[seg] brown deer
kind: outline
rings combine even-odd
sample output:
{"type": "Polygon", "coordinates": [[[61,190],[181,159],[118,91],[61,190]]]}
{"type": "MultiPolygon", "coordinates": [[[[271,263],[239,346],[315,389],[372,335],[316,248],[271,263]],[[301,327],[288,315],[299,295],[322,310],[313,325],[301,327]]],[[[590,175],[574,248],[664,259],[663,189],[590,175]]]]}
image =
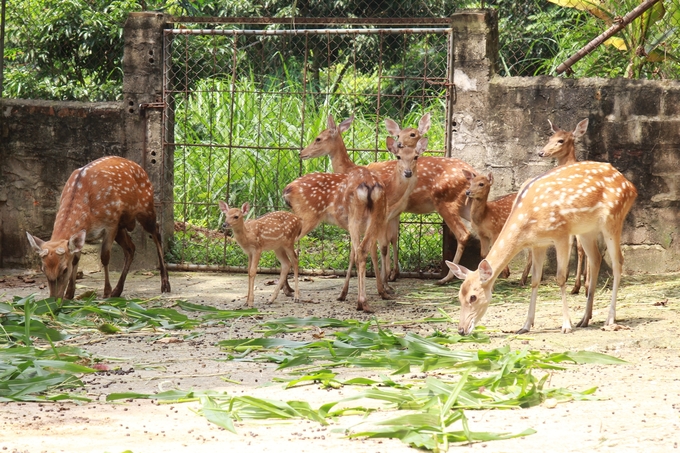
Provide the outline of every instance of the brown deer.
{"type": "MultiPolygon", "coordinates": [[[[480,240],[482,258],[486,257],[491,246],[496,240],[511,211],[512,207],[518,193],[512,193],[501,197],[492,201],[488,201],[489,192],[493,183],[493,174],[489,172],[488,176],[480,175],[476,175],[466,170],[462,171],[470,183],[469,187],[465,194],[472,200],[471,209],[471,223],[477,234],[480,240]]],[[[503,278],[507,278],[511,274],[507,265],[500,275],[503,278]]],[[[523,274],[522,286],[526,283],[526,275],[528,271],[523,274]]]]}
{"type": "MultiPolygon", "coordinates": [[[[575,140],[585,134],[589,121],[587,118],[577,124],[576,128],[573,132],[565,131],[554,125],[548,120],[553,133],[548,142],[538,154],[541,158],[555,158],[558,166],[573,164],[577,162],[575,147],[575,140]]],[[[585,253],[578,239],[576,240],[577,252],[577,266],[574,286],[571,291],[571,294],[577,294],[580,292],[582,276],[585,283],[585,289],[587,294],[589,287],[588,279],[589,281],[588,265],[584,266],[585,253]]]]}
{"type": "MultiPolygon", "coordinates": [[[[423,156],[418,161],[418,179],[405,207],[404,212],[419,214],[438,212],[451,230],[458,242],[454,262],[459,262],[470,234],[462,219],[470,220],[470,205],[464,193],[469,184],[461,170],[475,171],[472,167],[459,159],[452,158],[423,156]]],[[[301,151],[300,158],[305,159],[330,155],[334,173],[346,173],[357,167],[349,157],[341,135],[353,121],[353,116],[336,126],[332,116],[329,116],[327,127],[310,145],[301,151]]],[[[420,119],[418,129],[411,128],[401,129],[396,122],[386,119],[386,126],[390,134],[397,137],[397,147],[415,147],[418,141],[430,128],[430,116],[428,112],[420,119]]],[[[398,258],[398,241],[399,221],[396,217],[390,223],[388,229],[393,250],[395,264],[390,276],[390,280],[396,279],[399,273],[398,258]]],[[[393,177],[397,161],[385,161],[369,164],[368,168],[377,174],[381,181],[386,181],[393,177]]],[[[438,282],[444,283],[450,280],[453,276],[448,276],[438,282]]]]}
{"type": "Polygon", "coordinates": [[[616,302],[623,262],[620,244],[623,223],[637,196],[637,192],[633,184],[608,163],[585,161],[555,168],[524,183],[519,193],[510,215],[496,241],[476,271],[470,271],[462,266],[447,261],[447,264],[458,278],[464,279],[459,292],[461,308],[459,332],[464,335],[469,334],[479,322],[485,313],[491,300],[493,286],[501,271],[520,250],[530,247],[533,255],[531,300],[526,322],[517,333],[527,333],[534,323],[538,287],[540,283],[547,246],[555,244],[557,260],[557,282],[561,290],[563,309],[562,333],[567,333],[572,330],[565,288],[571,235],[576,235],[580,239],[591,267],[590,284],[585,312],[577,327],[587,327],[592,316],[593,302],[597,278],[602,260],[597,244],[598,234],[603,234],[612,263],[613,277],[611,300],[606,325],[615,324],[616,302]]]}
{"type": "Polygon", "coordinates": [[[225,215],[225,227],[232,229],[235,240],[248,257],[248,281],[247,306],[252,308],[254,300],[254,283],[260,258],[262,251],[273,250],[281,265],[281,271],[278,283],[270,299],[270,303],[274,303],[282,287],[287,296],[294,295],[294,301],[299,303],[298,270],[298,257],[295,251],[295,243],[300,236],[302,225],[300,218],[290,212],[278,211],[269,213],[259,218],[245,222],[244,219],[249,210],[249,203],[244,203],[241,208],[230,208],[225,201],[219,201],[219,208],[225,215]],[[287,276],[292,264],[294,273],[294,294],[287,284],[287,276]]]}
{"type": "MultiPolygon", "coordinates": [[[[351,240],[351,253],[356,259],[358,271],[359,289],[357,310],[373,312],[366,301],[365,288],[365,258],[370,252],[376,272],[376,281],[378,292],[384,300],[390,298],[382,277],[385,273],[384,267],[378,272],[375,245],[379,235],[386,233],[387,206],[385,188],[367,168],[360,167],[347,174],[314,173],[303,175],[286,186],[283,193],[284,200],[300,218],[302,222],[300,237],[305,235],[322,222],[333,224],[349,231],[351,240]]],[[[382,256],[383,267],[387,264],[388,256],[382,256]]]]}
{"type": "Polygon", "coordinates": [[[157,249],[161,278],[161,292],[171,292],[167,269],[164,261],[159,227],[156,218],[153,188],[146,172],[137,164],[121,157],[107,156],[96,160],[74,171],[69,178],[62,192],[51,238],[47,243],[27,232],[28,242],[42,259],[42,269],[47,277],[50,297],[72,299],[75,292],[75,283],[81,251],[86,241],[102,239],[101,256],[105,279],[104,298],[121,296],[127,275],[135,253],[135,246],[127,232],[133,230],[137,221],[152,237],[157,249]],[[117,286],[112,290],[109,279],[109,266],[111,247],[114,240],[122,247],[124,254],[124,265],[117,286]]]}

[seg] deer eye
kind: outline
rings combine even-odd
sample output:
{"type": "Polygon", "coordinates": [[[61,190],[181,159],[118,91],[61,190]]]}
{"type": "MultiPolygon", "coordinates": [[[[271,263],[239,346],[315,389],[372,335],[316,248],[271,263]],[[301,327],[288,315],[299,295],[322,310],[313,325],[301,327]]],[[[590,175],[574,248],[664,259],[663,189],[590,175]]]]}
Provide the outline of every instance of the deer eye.
{"type": "Polygon", "coordinates": [[[415,161],[418,160],[418,156],[416,156],[412,159],[415,161]]]}
{"type": "Polygon", "coordinates": [[[401,160],[401,156],[396,156],[397,160],[401,160]]]}
{"type": "Polygon", "coordinates": [[[476,302],[477,300],[477,296],[475,295],[471,295],[469,299],[469,303],[471,303],[471,304],[476,302]]]}
{"type": "Polygon", "coordinates": [[[322,141],[321,140],[318,136],[315,141],[318,142],[322,141]]]}
{"type": "Polygon", "coordinates": [[[484,183],[482,182],[480,182],[479,185],[479,187],[484,187],[484,183]]]}
{"type": "Polygon", "coordinates": [[[562,144],[565,142],[563,141],[565,140],[562,139],[558,140],[559,145],[560,144],[562,144]]]}
{"type": "Polygon", "coordinates": [[[413,131],[411,134],[410,132],[410,137],[415,137],[416,135],[413,131]]]}

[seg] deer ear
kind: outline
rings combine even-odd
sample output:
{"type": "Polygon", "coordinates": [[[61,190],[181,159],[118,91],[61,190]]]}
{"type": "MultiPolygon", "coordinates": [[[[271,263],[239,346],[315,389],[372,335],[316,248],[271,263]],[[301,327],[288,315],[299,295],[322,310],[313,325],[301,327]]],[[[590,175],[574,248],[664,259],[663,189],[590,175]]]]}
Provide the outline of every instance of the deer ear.
{"type": "Polygon", "coordinates": [[[349,129],[354,119],[353,113],[350,117],[343,121],[338,125],[338,132],[342,133],[349,129]]]}
{"type": "Polygon", "coordinates": [[[394,154],[398,154],[398,148],[396,144],[396,142],[393,137],[389,136],[386,139],[386,144],[388,151],[389,151],[394,154]]]}
{"type": "Polygon", "coordinates": [[[473,173],[465,169],[462,170],[462,171],[465,177],[469,182],[477,176],[473,173]]]}
{"type": "Polygon", "coordinates": [[[391,136],[398,136],[401,131],[401,130],[398,124],[394,121],[388,118],[385,119],[385,124],[386,128],[391,136]]]}
{"type": "Polygon", "coordinates": [[[425,114],[424,114],[419,123],[418,132],[419,130],[420,135],[424,135],[429,129],[431,124],[430,121],[431,116],[429,112],[425,114]]]}
{"type": "Polygon", "coordinates": [[[551,127],[551,129],[553,133],[557,133],[560,130],[559,127],[555,126],[548,118],[548,121],[551,127]]]}
{"type": "Polygon", "coordinates": [[[26,232],[28,240],[31,246],[37,253],[41,253],[42,251],[42,246],[45,242],[34,236],[27,232],[26,232]]]}
{"type": "Polygon", "coordinates": [[[230,209],[227,203],[221,200],[220,199],[218,203],[221,211],[226,214],[229,210],[230,209]]]}
{"type": "Polygon", "coordinates": [[[419,155],[426,151],[429,139],[425,137],[421,137],[417,143],[416,146],[416,154],[419,155]]]}
{"type": "Polygon", "coordinates": [[[489,262],[485,259],[480,262],[478,269],[480,277],[480,282],[484,283],[490,279],[493,275],[493,270],[489,262]]]}
{"type": "Polygon", "coordinates": [[[244,216],[249,212],[250,207],[248,202],[247,202],[242,205],[241,210],[242,211],[244,216]]]}
{"type": "Polygon", "coordinates": [[[81,230],[81,231],[71,236],[68,242],[68,248],[71,253],[77,253],[81,251],[85,243],[86,234],[86,230],[81,230]]]}
{"type": "Polygon", "coordinates": [[[468,269],[461,265],[453,263],[453,262],[446,260],[448,261],[444,261],[454,275],[458,278],[462,280],[466,280],[465,279],[470,272],[469,269],[468,269]]]}
{"type": "Polygon", "coordinates": [[[487,177],[489,181],[489,185],[492,185],[494,180],[493,176],[494,175],[490,172],[487,177]]]}
{"type": "Polygon", "coordinates": [[[327,121],[327,128],[329,131],[333,131],[336,130],[336,125],[332,114],[329,114],[327,121]]]}
{"type": "Polygon", "coordinates": [[[584,135],[587,129],[589,122],[588,118],[585,119],[578,123],[573,133],[574,137],[576,138],[580,137],[584,135]]]}

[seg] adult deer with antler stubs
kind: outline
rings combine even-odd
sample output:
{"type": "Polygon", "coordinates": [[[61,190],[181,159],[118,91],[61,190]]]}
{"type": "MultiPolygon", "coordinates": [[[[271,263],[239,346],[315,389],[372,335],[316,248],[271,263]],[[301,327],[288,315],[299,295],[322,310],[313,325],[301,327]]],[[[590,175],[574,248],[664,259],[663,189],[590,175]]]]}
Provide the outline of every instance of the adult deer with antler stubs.
{"type": "Polygon", "coordinates": [[[281,271],[278,283],[270,299],[270,303],[274,303],[282,287],[287,296],[294,295],[294,301],[299,303],[298,270],[298,258],[295,248],[295,243],[300,236],[302,225],[301,219],[289,212],[279,211],[266,214],[262,217],[245,222],[244,219],[249,210],[249,203],[244,203],[241,208],[230,208],[225,201],[219,201],[219,208],[225,215],[225,227],[232,229],[236,241],[248,257],[248,281],[247,306],[252,308],[254,300],[254,282],[260,258],[262,251],[270,250],[274,251],[281,265],[281,271]],[[295,290],[291,291],[287,283],[287,277],[292,262],[295,290]]]}
{"type": "Polygon", "coordinates": [[[633,184],[608,163],[585,161],[559,167],[526,182],[521,189],[510,215],[496,241],[476,271],[470,271],[462,266],[446,261],[448,265],[456,276],[464,280],[459,291],[461,308],[459,332],[464,335],[469,334],[479,322],[489,306],[495,281],[508,262],[523,248],[531,247],[533,256],[531,301],[526,321],[518,333],[527,333],[534,323],[537,293],[547,248],[551,244],[555,244],[557,260],[557,282],[561,290],[563,309],[562,332],[567,333],[573,329],[569,316],[565,287],[571,234],[580,239],[591,266],[590,285],[585,312],[577,327],[587,327],[592,315],[593,301],[601,260],[597,244],[598,234],[603,234],[612,263],[613,276],[611,300],[606,325],[613,325],[615,321],[616,300],[620,281],[623,259],[620,242],[624,219],[635,201],[637,192],[633,184]]]}
{"type": "MultiPolygon", "coordinates": [[[[457,249],[453,262],[459,262],[470,234],[462,219],[470,220],[470,205],[464,193],[468,186],[468,182],[461,170],[475,171],[472,167],[459,159],[442,157],[423,156],[417,160],[418,178],[403,211],[418,214],[427,214],[435,211],[439,213],[457,239],[457,249]]],[[[330,115],[327,128],[309,146],[302,150],[300,155],[302,159],[330,156],[334,173],[346,173],[358,167],[349,157],[341,135],[352,124],[353,116],[336,126],[330,115]]],[[[420,120],[417,128],[407,128],[402,130],[398,124],[392,120],[386,118],[385,123],[389,133],[396,138],[397,147],[416,147],[418,142],[430,127],[430,114],[426,113],[420,120]]],[[[398,244],[399,218],[395,217],[389,224],[388,231],[394,254],[394,268],[390,274],[390,280],[396,279],[399,273],[398,258],[398,244]]],[[[377,174],[381,181],[387,181],[393,177],[397,161],[384,161],[369,164],[368,168],[377,174]]],[[[445,283],[454,277],[450,275],[438,282],[445,283]]]]}
{"type": "MultiPolygon", "coordinates": [[[[589,120],[586,118],[578,123],[574,131],[565,131],[554,125],[548,120],[553,134],[538,155],[543,158],[555,158],[558,166],[573,164],[577,162],[575,147],[575,140],[584,135],[588,126],[589,120]]],[[[578,294],[580,290],[582,276],[585,282],[586,292],[587,294],[589,286],[588,279],[589,274],[587,263],[584,267],[585,252],[577,238],[577,264],[574,287],[572,289],[571,294],[578,294]]]]}
{"type": "Polygon", "coordinates": [[[162,292],[170,292],[170,285],[166,266],[164,262],[160,233],[154,206],[153,188],[146,172],[137,164],[121,157],[109,156],[94,161],[74,171],[69,178],[62,192],[51,239],[45,242],[27,232],[29,243],[42,259],[42,269],[47,277],[50,297],[72,299],[75,292],[75,282],[81,251],[86,241],[102,239],[101,256],[105,279],[104,298],[121,296],[127,275],[135,253],[135,246],[127,232],[133,230],[137,221],[152,236],[158,253],[162,292]],[[112,244],[114,240],[122,247],[124,254],[124,264],[117,286],[111,290],[108,267],[112,244]]]}

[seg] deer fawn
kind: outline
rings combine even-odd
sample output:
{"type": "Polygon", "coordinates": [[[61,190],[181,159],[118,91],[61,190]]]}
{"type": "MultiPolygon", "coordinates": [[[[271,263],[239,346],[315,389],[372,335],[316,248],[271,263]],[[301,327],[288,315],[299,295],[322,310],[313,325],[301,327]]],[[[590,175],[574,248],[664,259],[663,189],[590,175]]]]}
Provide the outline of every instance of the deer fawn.
{"type": "MultiPolygon", "coordinates": [[[[458,262],[469,239],[470,233],[461,219],[470,220],[470,204],[467,200],[464,193],[469,183],[462,173],[463,169],[474,172],[473,168],[463,161],[453,158],[423,156],[418,161],[418,178],[403,211],[418,214],[425,214],[436,211],[440,214],[458,241],[454,262],[458,262]]],[[[301,151],[300,158],[305,159],[330,155],[334,173],[346,173],[358,167],[349,158],[345,145],[340,134],[350,127],[353,116],[336,126],[333,118],[329,116],[327,129],[320,134],[313,143],[301,151]]],[[[430,117],[429,112],[420,119],[418,129],[410,128],[402,130],[395,121],[386,119],[386,126],[390,134],[397,137],[397,147],[416,147],[418,140],[430,129],[430,117]]],[[[390,276],[390,280],[396,279],[399,273],[398,258],[398,242],[399,220],[397,216],[389,224],[389,235],[393,250],[395,264],[390,276]]],[[[380,181],[388,181],[394,176],[396,161],[385,161],[372,163],[367,167],[379,176],[380,181]]],[[[453,277],[446,277],[438,283],[445,283],[453,277]]]]}
{"type": "Polygon", "coordinates": [[[42,269],[48,280],[50,297],[72,299],[75,292],[75,283],[80,255],[86,240],[102,239],[101,256],[105,278],[104,298],[121,296],[127,274],[135,254],[135,246],[127,232],[133,230],[137,221],[152,237],[157,249],[161,278],[161,292],[171,292],[154,205],[153,188],[147,174],[138,164],[120,157],[108,156],[96,160],[74,171],[69,178],[62,192],[51,239],[45,242],[27,232],[28,242],[42,259],[42,269]],[[113,239],[122,247],[124,254],[124,265],[117,286],[111,290],[108,267],[113,239]]]}
{"type": "MultiPolygon", "coordinates": [[[[471,224],[476,231],[480,240],[481,248],[481,257],[485,259],[491,246],[496,240],[511,211],[512,207],[518,193],[512,193],[501,197],[493,201],[488,201],[488,197],[493,181],[493,176],[490,172],[488,176],[480,175],[476,175],[466,170],[462,171],[470,183],[469,189],[466,191],[466,195],[472,200],[471,209],[471,224]]],[[[499,276],[506,278],[511,274],[507,265],[499,276]]],[[[529,272],[525,270],[523,275],[522,284],[526,284],[526,276],[529,272]]]]}
{"type": "Polygon", "coordinates": [[[281,265],[281,271],[278,283],[270,299],[270,303],[274,303],[282,287],[287,296],[293,295],[293,291],[287,285],[287,276],[292,263],[294,274],[294,301],[299,303],[298,270],[298,259],[295,249],[295,243],[299,238],[302,225],[300,219],[292,213],[281,211],[269,213],[259,218],[245,222],[244,218],[249,210],[249,203],[244,203],[241,208],[231,208],[223,201],[219,201],[219,208],[225,215],[225,227],[232,229],[236,241],[248,257],[248,283],[247,306],[252,308],[254,300],[254,282],[260,258],[262,251],[273,250],[281,265]]]}
{"type": "Polygon", "coordinates": [[[470,271],[462,266],[447,261],[447,264],[458,278],[464,279],[459,292],[461,308],[459,332],[464,335],[469,334],[479,322],[485,313],[491,300],[494,282],[508,262],[523,248],[530,247],[533,255],[531,300],[526,322],[518,333],[527,333],[534,324],[537,294],[547,247],[554,242],[557,258],[557,282],[561,290],[563,309],[562,333],[568,333],[573,329],[569,316],[565,287],[571,235],[575,235],[580,239],[591,266],[590,285],[585,312],[577,327],[587,327],[592,315],[593,301],[601,260],[601,256],[597,247],[597,239],[599,232],[603,234],[612,263],[613,275],[612,294],[606,325],[614,325],[615,319],[616,301],[623,263],[620,242],[624,219],[635,201],[637,192],[633,184],[608,163],[585,161],[559,167],[526,182],[520,191],[511,213],[496,241],[476,271],[470,271]]]}
{"type": "MultiPolygon", "coordinates": [[[[585,134],[589,121],[587,118],[577,124],[576,128],[573,132],[565,131],[560,129],[548,120],[553,133],[548,142],[538,154],[541,158],[555,158],[558,166],[573,164],[577,162],[575,147],[575,140],[585,134]]],[[[576,240],[577,250],[577,266],[574,286],[571,291],[571,294],[577,294],[580,292],[582,276],[585,283],[585,289],[587,294],[589,287],[588,278],[589,274],[588,269],[588,265],[584,266],[585,253],[578,239],[576,240]]]]}

